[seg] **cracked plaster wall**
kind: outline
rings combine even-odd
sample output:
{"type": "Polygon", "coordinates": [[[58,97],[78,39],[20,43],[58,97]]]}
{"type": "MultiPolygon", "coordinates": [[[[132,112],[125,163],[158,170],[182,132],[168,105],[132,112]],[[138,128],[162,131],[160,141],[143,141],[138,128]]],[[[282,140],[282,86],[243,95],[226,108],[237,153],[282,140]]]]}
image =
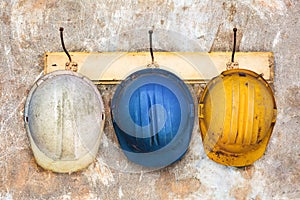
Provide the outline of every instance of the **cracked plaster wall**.
{"type": "MultiPolygon", "coordinates": [[[[101,1],[91,0],[68,0],[64,1],[52,0],[25,0],[0,0],[0,159],[0,199],[300,199],[300,147],[299,143],[300,103],[300,50],[299,46],[300,18],[300,4],[295,0],[239,0],[235,1],[207,0],[200,1],[160,0],[101,1]],[[203,150],[197,123],[189,149],[184,159],[169,167],[156,171],[147,171],[126,161],[123,156],[115,147],[113,132],[108,121],[99,153],[95,162],[83,171],[71,174],[58,174],[46,171],[36,165],[29,144],[23,121],[24,103],[29,90],[36,79],[41,76],[43,68],[43,54],[47,51],[61,51],[58,30],[60,26],[65,27],[65,44],[70,51],[137,51],[148,47],[147,30],[154,27],[154,47],[161,50],[172,51],[230,51],[231,43],[232,27],[236,26],[240,32],[237,46],[239,51],[273,51],[275,58],[275,79],[274,86],[278,109],[277,122],[265,156],[249,167],[240,169],[222,166],[213,162],[206,157],[203,150]]],[[[99,87],[107,103],[115,88],[99,87]]]]}

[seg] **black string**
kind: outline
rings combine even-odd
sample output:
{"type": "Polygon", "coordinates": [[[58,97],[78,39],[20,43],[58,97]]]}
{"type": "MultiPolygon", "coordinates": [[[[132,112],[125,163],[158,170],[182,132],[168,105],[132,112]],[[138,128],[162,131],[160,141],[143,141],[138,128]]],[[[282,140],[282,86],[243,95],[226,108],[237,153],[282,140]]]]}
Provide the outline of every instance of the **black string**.
{"type": "Polygon", "coordinates": [[[148,34],[149,33],[150,48],[150,52],[152,60],[152,64],[154,64],[154,58],[152,46],[152,38],[153,30],[149,30],[148,34]]]}
{"type": "Polygon", "coordinates": [[[236,49],[236,36],[237,28],[233,28],[234,34],[234,41],[232,53],[232,57],[231,61],[233,64],[234,60],[234,57],[236,49]]]}
{"type": "Polygon", "coordinates": [[[63,36],[63,32],[64,28],[62,27],[60,27],[59,31],[60,29],[60,33],[61,43],[64,51],[68,57],[70,62],[72,62],[71,56],[70,55],[66,49],[64,43],[63,36]]]}

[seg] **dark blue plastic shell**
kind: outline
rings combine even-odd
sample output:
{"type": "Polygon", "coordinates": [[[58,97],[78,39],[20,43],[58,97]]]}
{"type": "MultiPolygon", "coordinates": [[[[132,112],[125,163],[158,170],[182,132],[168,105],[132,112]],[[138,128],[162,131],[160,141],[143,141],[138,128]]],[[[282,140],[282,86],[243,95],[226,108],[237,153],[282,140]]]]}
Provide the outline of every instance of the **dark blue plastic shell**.
{"type": "Polygon", "coordinates": [[[131,161],[138,164],[149,167],[164,167],[180,159],[185,153],[189,145],[194,123],[194,102],[191,94],[188,88],[182,80],[172,73],[158,68],[150,68],[135,72],[125,79],[117,88],[112,100],[111,107],[113,125],[120,145],[127,158],[131,161]]]}

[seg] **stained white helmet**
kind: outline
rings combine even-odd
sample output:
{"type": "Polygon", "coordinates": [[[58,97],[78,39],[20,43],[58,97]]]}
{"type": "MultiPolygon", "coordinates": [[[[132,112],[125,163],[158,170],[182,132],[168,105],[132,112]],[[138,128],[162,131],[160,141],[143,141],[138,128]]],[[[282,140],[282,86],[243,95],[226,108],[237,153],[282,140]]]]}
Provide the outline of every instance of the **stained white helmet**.
{"type": "Polygon", "coordinates": [[[105,116],[103,102],[98,90],[94,84],[90,80],[75,72],[69,71],[56,71],[46,75],[38,80],[31,89],[27,98],[25,106],[25,124],[30,141],[34,156],[38,164],[44,168],[57,172],[73,172],[86,167],[95,159],[100,143],[101,134],[103,130],[105,116]]]}

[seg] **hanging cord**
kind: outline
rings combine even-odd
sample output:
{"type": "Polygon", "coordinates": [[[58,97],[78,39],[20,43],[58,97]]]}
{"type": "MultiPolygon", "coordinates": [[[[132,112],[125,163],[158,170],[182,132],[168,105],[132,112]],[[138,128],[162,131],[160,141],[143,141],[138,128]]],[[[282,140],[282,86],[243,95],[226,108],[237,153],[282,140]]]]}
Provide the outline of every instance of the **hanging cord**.
{"type": "Polygon", "coordinates": [[[225,65],[227,65],[227,70],[230,69],[239,68],[239,63],[234,61],[235,54],[236,48],[236,42],[237,28],[233,28],[234,36],[233,41],[234,39],[233,43],[233,47],[231,59],[231,62],[229,62],[225,65]]]}
{"type": "Polygon", "coordinates": [[[63,36],[63,34],[64,28],[62,27],[60,27],[59,32],[60,30],[60,35],[62,47],[69,60],[70,61],[65,64],[65,69],[67,70],[71,70],[75,72],[78,70],[78,64],[75,62],[73,62],[71,57],[69,53],[65,47],[63,36]]]}

